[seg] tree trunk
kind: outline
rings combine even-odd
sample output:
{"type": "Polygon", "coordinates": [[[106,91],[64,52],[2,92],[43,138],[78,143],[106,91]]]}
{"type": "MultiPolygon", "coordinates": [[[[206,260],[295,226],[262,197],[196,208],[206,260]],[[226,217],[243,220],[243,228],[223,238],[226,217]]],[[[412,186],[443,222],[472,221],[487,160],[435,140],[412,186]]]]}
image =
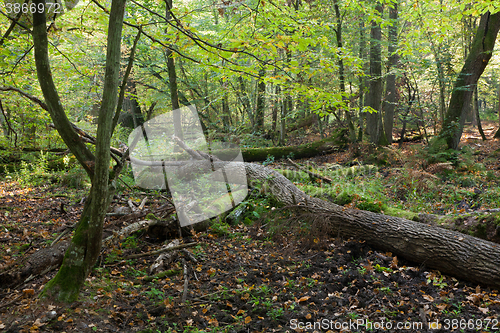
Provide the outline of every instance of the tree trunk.
{"type": "Polygon", "coordinates": [[[222,104],[222,120],[225,132],[229,132],[231,120],[230,115],[228,96],[228,93],[227,80],[221,79],[221,87],[223,91],[222,104]]]}
{"type": "MultiPolygon", "coordinates": [[[[381,105],[383,85],[381,55],[381,37],[382,37],[380,24],[373,20],[371,24],[370,59],[370,89],[366,97],[365,105],[371,107],[375,111],[366,113],[367,121],[367,130],[370,136],[370,141],[375,144],[387,144],[382,124],[381,105]]],[[[383,10],[382,5],[377,5],[376,9],[381,15],[383,10]]]]}
{"type": "Polygon", "coordinates": [[[492,14],[488,12],[481,16],[479,26],[473,41],[471,50],[466,59],[463,67],[454,84],[453,90],[443,127],[439,136],[447,142],[448,148],[453,149],[457,149],[462,135],[466,114],[471,102],[473,92],[479,78],[483,72],[491,57],[498,32],[500,28],[500,13],[492,14]]]}
{"type": "Polygon", "coordinates": [[[498,88],[497,95],[497,100],[498,106],[497,104],[497,109],[499,124],[499,128],[496,132],[494,136],[494,138],[500,138],[500,83],[498,88]]]}
{"type": "MultiPolygon", "coordinates": [[[[173,53],[169,47],[166,51],[167,62],[167,66],[169,78],[169,84],[171,100],[172,108],[173,112],[174,132],[176,136],[182,140],[183,136],[181,114],[180,110],[177,110],[180,108],[178,92],[177,79],[177,75],[175,66],[175,62],[173,57],[173,53]]],[[[166,17],[169,22],[172,17],[172,8],[173,4],[172,0],[166,0],[166,17]]],[[[178,147],[176,145],[173,151],[177,151],[178,147]]]]}
{"type": "MultiPolygon", "coordinates": [[[[257,148],[242,148],[241,151],[244,160],[248,162],[261,161],[265,161],[269,154],[277,159],[284,158],[293,153],[294,158],[302,158],[311,157],[334,152],[341,150],[347,145],[346,130],[344,129],[339,129],[338,132],[325,139],[314,142],[296,146],[273,147],[257,148]]],[[[234,158],[230,158],[234,152],[233,148],[232,149],[227,150],[227,157],[225,152],[220,150],[214,150],[212,153],[224,159],[230,160],[234,158]]]]}
{"type": "MultiPolygon", "coordinates": [[[[55,126],[59,134],[67,146],[75,156],[91,179],[94,172],[93,167],[95,158],[92,153],[74,130],[63,108],[55,85],[52,76],[48,54],[48,41],[46,29],[46,20],[45,13],[35,13],[33,16],[33,38],[35,54],[35,60],[38,80],[47,105],[48,111],[55,126]]],[[[41,4],[45,6],[45,0],[38,0],[34,2],[37,6],[41,4]]]]}
{"type": "MultiPolygon", "coordinates": [[[[358,88],[359,92],[359,129],[358,134],[357,141],[362,142],[363,138],[364,122],[365,114],[363,111],[365,100],[365,94],[366,80],[364,76],[360,75],[359,78],[358,88]]],[[[366,75],[367,71],[365,57],[365,52],[366,46],[364,21],[361,17],[359,25],[359,57],[363,62],[363,71],[366,75]]]]}
{"type": "MultiPolygon", "coordinates": [[[[102,240],[102,231],[105,214],[109,204],[109,183],[110,143],[112,132],[114,114],[117,104],[121,49],[121,36],[126,0],[113,0],[109,19],[108,38],[103,98],[99,113],[95,163],[90,163],[93,159],[93,155],[89,152],[91,159],[80,162],[91,172],[92,186],[89,197],[68,250],[65,255],[61,268],[53,279],[46,284],[43,295],[55,298],[58,301],[70,302],[77,299],[79,292],[96,261],[100,253],[102,240]]],[[[85,152],[79,150],[79,143],[83,144],[74,131],[65,114],[51,76],[48,55],[45,12],[37,12],[33,14],[34,21],[33,36],[35,47],[35,60],[37,67],[37,75],[52,118],[59,134],[71,135],[72,131],[76,136],[73,142],[67,142],[68,147],[73,151],[85,152]]],[[[45,4],[45,0],[34,0],[35,5],[45,4]]]]}
{"type": "Polygon", "coordinates": [[[498,244],[453,231],[401,218],[359,210],[349,209],[309,196],[300,190],[286,178],[277,172],[259,165],[248,163],[244,164],[249,181],[261,181],[264,185],[278,201],[288,205],[293,205],[307,213],[310,213],[309,217],[328,227],[330,234],[347,238],[352,237],[359,240],[365,240],[368,244],[385,251],[389,251],[396,255],[462,279],[491,286],[495,288],[500,288],[500,248],[498,244]]]}
{"type": "MultiPolygon", "coordinates": [[[[356,142],[356,134],[348,103],[346,103],[348,101],[345,95],[346,91],[345,84],[345,78],[343,57],[340,54],[338,57],[339,67],[339,71],[340,91],[342,95],[342,99],[346,105],[343,106],[345,110],[345,114],[349,131],[349,137],[351,142],[356,142]]],[[[342,38],[342,20],[338,4],[338,0],[334,0],[334,7],[336,15],[336,19],[337,23],[336,32],[337,46],[340,53],[343,47],[342,38]]]]}
{"type": "MultiPolygon", "coordinates": [[[[224,165],[228,178],[246,180],[252,183],[261,184],[262,191],[266,191],[276,200],[292,209],[300,210],[307,216],[297,216],[307,218],[313,223],[320,223],[323,229],[327,228],[329,234],[346,238],[352,237],[359,240],[363,240],[375,247],[415,262],[420,263],[431,269],[436,269],[444,273],[466,280],[487,285],[496,288],[500,288],[500,245],[455,231],[445,229],[427,224],[396,217],[359,210],[351,209],[312,197],[300,190],[289,180],[278,172],[260,165],[251,163],[244,163],[244,169],[241,167],[241,162],[230,163],[222,162],[213,162],[214,166],[218,168],[224,165]],[[245,170],[246,178],[239,173],[245,170]]],[[[193,177],[199,168],[188,165],[181,170],[180,177],[193,177]]],[[[150,165],[163,162],[144,161],[150,165]]],[[[219,175],[218,181],[224,181],[224,175],[219,175]]],[[[197,161],[192,163],[205,163],[205,161],[197,161]]]]}
{"type": "Polygon", "coordinates": [[[487,139],[483,130],[480,117],[479,111],[480,107],[479,106],[478,95],[478,91],[477,84],[474,90],[473,108],[474,112],[474,114],[479,132],[481,136],[483,141],[486,141],[487,139]]]}
{"type": "Polygon", "coordinates": [[[265,103],[265,93],[266,85],[264,81],[265,69],[262,67],[259,71],[259,80],[257,86],[256,96],[255,117],[254,131],[264,131],[264,125],[265,103]]]}
{"type": "Polygon", "coordinates": [[[396,95],[396,77],[395,72],[398,60],[397,49],[397,28],[398,12],[397,3],[394,3],[392,9],[391,7],[389,16],[392,25],[389,28],[389,42],[388,49],[389,59],[387,72],[388,72],[386,83],[386,95],[383,108],[384,110],[384,129],[388,143],[391,144],[393,140],[392,136],[394,120],[394,113],[397,102],[396,95]]]}
{"type": "Polygon", "coordinates": [[[239,89],[238,93],[241,94],[241,99],[240,99],[245,112],[248,114],[250,120],[250,124],[253,129],[255,121],[252,111],[252,109],[249,96],[248,95],[243,79],[240,75],[238,78],[239,89]]]}

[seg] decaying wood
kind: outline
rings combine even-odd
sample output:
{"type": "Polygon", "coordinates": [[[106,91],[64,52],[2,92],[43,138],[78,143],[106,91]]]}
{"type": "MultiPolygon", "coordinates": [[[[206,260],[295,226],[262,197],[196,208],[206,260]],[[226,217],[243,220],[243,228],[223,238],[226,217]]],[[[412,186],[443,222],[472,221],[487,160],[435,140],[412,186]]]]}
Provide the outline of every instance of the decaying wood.
{"type": "MultiPolygon", "coordinates": [[[[178,254],[178,250],[171,250],[173,251],[166,252],[159,255],[159,256],[151,266],[149,270],[149,274],[151,275],[155,275],[164,270],[167,269],[170,264],[177,258],[178,254]]],[[[175,239],[166,246],[165,249],[169,249],[172,248],[177,247],[181,244],[180,243],[179,239],[175,239]]]]}
{"type": "Polygon", "coordinates": [[[0,287],[7,288],[20,284],[31,278],[39,275],[47,271],[48,268],[55,269],[61,265],[64,254],[69,246],[69,242],[65,241],[58,243],[53,246],[44,248],[31,255],[21,267],[12,269],[1,273],[0,276],[0,287]]]}
{"type": "Polygon", "coordinates": [[[109,245],[112,240],[115,239],[122,239],[131,234],[134,232],[144,229],[148,228],[159,223],[159,220],[153,220],[142,220],[135,223],[129,225],[116,232],[112,235],[106,238],[103,242],[104,244],[109,245]]]}
{"type": "Polygon", "coordinates": [[[184,258],[182,259],[183,267],[184,283],[183,288],[183,292],[181,300],[182,303],[185,303],[187,298],[188,286],[188,280],[189,282],[188,273],[188,267],[185,259],[184,258]]]}
{"type": "Polygon", "coordinates": [[[194,246],[199,244],[195,242],[192,243],[182,244],[178,246],[168,248],[164,248],[157,250],[144,253],[142,253],[131,255],[123,258],[126,259],[135,259],[147,256],[150,256],[160,254],[164,252],[173,251],[185,248],[193,247],[194,246]]]}
{"type": "Polygon", "coordinates": [[[432,269],[437,269],[444,273],[466,280],[491,286],[496,288],[500,287],[500,245],[468,235],[438,227],[401,218],[359,210],[345,208],[326,201],[308,196],[282,175],[275,171],[256,164],[246,163],[245,168],[249,179],[267,183],[270,193],[275,196],[277,200],[287,205],[294,205],[303,211],[309,213],[326,223],[332,235],[340,235],[366,241],[370,245],[383,250],[392,252],[393,254],[424,265],[432,269]]]}
{"type": "MultiPolygon", "coordinates": [[[[223,166],[228,174],[233,170],[241,170],[241,163],[243,164],[248,181],[261,184],[266,189],[282,204],[295,206],[299,209],[312,215],[326,223],[332,235],[340,235],[366,241],[370,245],[383,250],[391,252],[396,255],[462,279],[495,287],[500,287],[500,245],[468,235],[438,227],[401,218],[359,210],[350,209],[316,198],[311,197],[299,189],[290,181],[278,172],[258,164],[240,162],[232,162],[223,166]]],[[[183,172],[193,172],[192,168],[185,168],[183,172]]],[[[245,179],[243,176],[230,179],[245,179]]],[[[221,178],[217,181],[225,181],[221,178]]]]}

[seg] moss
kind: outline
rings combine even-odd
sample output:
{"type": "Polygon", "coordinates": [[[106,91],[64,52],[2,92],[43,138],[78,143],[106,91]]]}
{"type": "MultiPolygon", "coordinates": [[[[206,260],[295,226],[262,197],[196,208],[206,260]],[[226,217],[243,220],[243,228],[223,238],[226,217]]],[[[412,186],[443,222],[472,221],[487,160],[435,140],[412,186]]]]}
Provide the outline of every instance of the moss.
{"type": "Polygon", "coordinates": [[[418,213],[416,213],[392,207],[388,207],[384,209],[384,213],[387,215],[397,217],[404,218],[409,220],[413,220],[418,217],[418,213]]]}
{"type": "Polygon", "coordinates": [[[381,202],[363,201],[356,203],[356,206],[358,209],[372,212],[376,213],[380,213],[382,210],[383,206],[381,202]]]}
{"type": "Polygon", "coordinates": [[[150,214],[147,214],[145,219],[148,220],[155,220],[159,219],[152,213],[148,213],[150,214]]]}
{"type": "Polygon", "coordinates": [[[86,277],[86,275],[82,266],[73,266],[63,265],[54,278],[46,284],[40,296],[42,298],[49,298],[60,302],[71,303],[77,300],[79,295],[80,289],[84,282],[86,277]]]}
{"type": "Polygon", "coordinates": [[[354,197],[353,195],[348,193],[348,192],[345,191],[341,193],[335,198],[334,203],[338,204],[343,206],[349,204],[353,201],[354,197]]]}

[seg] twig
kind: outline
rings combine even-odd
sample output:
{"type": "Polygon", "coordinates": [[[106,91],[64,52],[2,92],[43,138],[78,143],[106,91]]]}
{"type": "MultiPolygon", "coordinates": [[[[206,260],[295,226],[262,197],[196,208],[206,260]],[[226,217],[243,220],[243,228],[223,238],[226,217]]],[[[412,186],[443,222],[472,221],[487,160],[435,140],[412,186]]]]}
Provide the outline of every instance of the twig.
{"type": "Polygon", "coordinates": [[[312,172],[302,167],[295,163],[289,158],[286,160],[292,165],[298,169],[303,171],[315,178],[318,178],[328,183],[332,183],[332,181],[331,179],[318,174],[312,172]]]}
{"type": "Polygon", "coordinates": [[[181,300],[182,303],[185,303],[187,298],[188,284],[189,279],[188,278],[188,273],[187,275],[188,268],[186,262],[186,261],[183,257],[182,261],[183,263],[184,275],[184,279],[183,294],[181,300]]]}
{"type": "Polygon", "coordinates": [[[190,260],[195,263],[198,263],[198,260],[188,251],[184,249],[183,249],[180,251],[190,259],[188,260],[190,260]]]}
{"type": "Polygon", "coordinates": [[[182,244],[180,245],[175,247],[165,248],[159,250],[136,254],[125,257],[124,259],[133,259],[160,254],[164,252],[165,252],[182,249],[183,248],[187,248],[192,247],[199,244],[196,242],[192,242],[194,243],[182,244]]]}
{"type": "Polygon", "coordinates": [[[15,303],[21,298],[22,298],[23,294],[21,294],[15,298],[11,301],[4,304],[2,304],[1,303],[0,308],[2,308],[6,307],[15,303]]]}
{"type": "Polygon", "coordinates": [[[53,246],[64,236],[75,226],[71,226],[67,228],[57,237],[56,238],[52,243],[51,246],[53,246]]]}
{"type": "Polygon", "coordinates": [[[147,201],[148,197],[145,197],[141,202],[138,209],[141,211],[143,210],[147,201]]]}

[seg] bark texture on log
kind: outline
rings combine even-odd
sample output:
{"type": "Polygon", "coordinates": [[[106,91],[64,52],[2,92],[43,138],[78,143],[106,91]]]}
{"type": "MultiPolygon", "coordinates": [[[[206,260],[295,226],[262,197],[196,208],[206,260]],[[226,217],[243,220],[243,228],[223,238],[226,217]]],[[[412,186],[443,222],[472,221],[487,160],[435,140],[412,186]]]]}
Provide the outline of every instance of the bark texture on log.
{"type": "Polygon", "coordinates": [[[300,190],[286,178],[277,172],[259,165],[246,163],[245,167],[249,180],[262,182],[279,201],[289,205],[303,206],[304,211],[320,215],[331,228],[331,234],[363,240],[374,247],[391,252],[396,255],[462,279],[491,286],[496,288],[500,288],[500,245],[461,233],[405,219],[365,211],[349,209],[309,196],[300,190]]]}

